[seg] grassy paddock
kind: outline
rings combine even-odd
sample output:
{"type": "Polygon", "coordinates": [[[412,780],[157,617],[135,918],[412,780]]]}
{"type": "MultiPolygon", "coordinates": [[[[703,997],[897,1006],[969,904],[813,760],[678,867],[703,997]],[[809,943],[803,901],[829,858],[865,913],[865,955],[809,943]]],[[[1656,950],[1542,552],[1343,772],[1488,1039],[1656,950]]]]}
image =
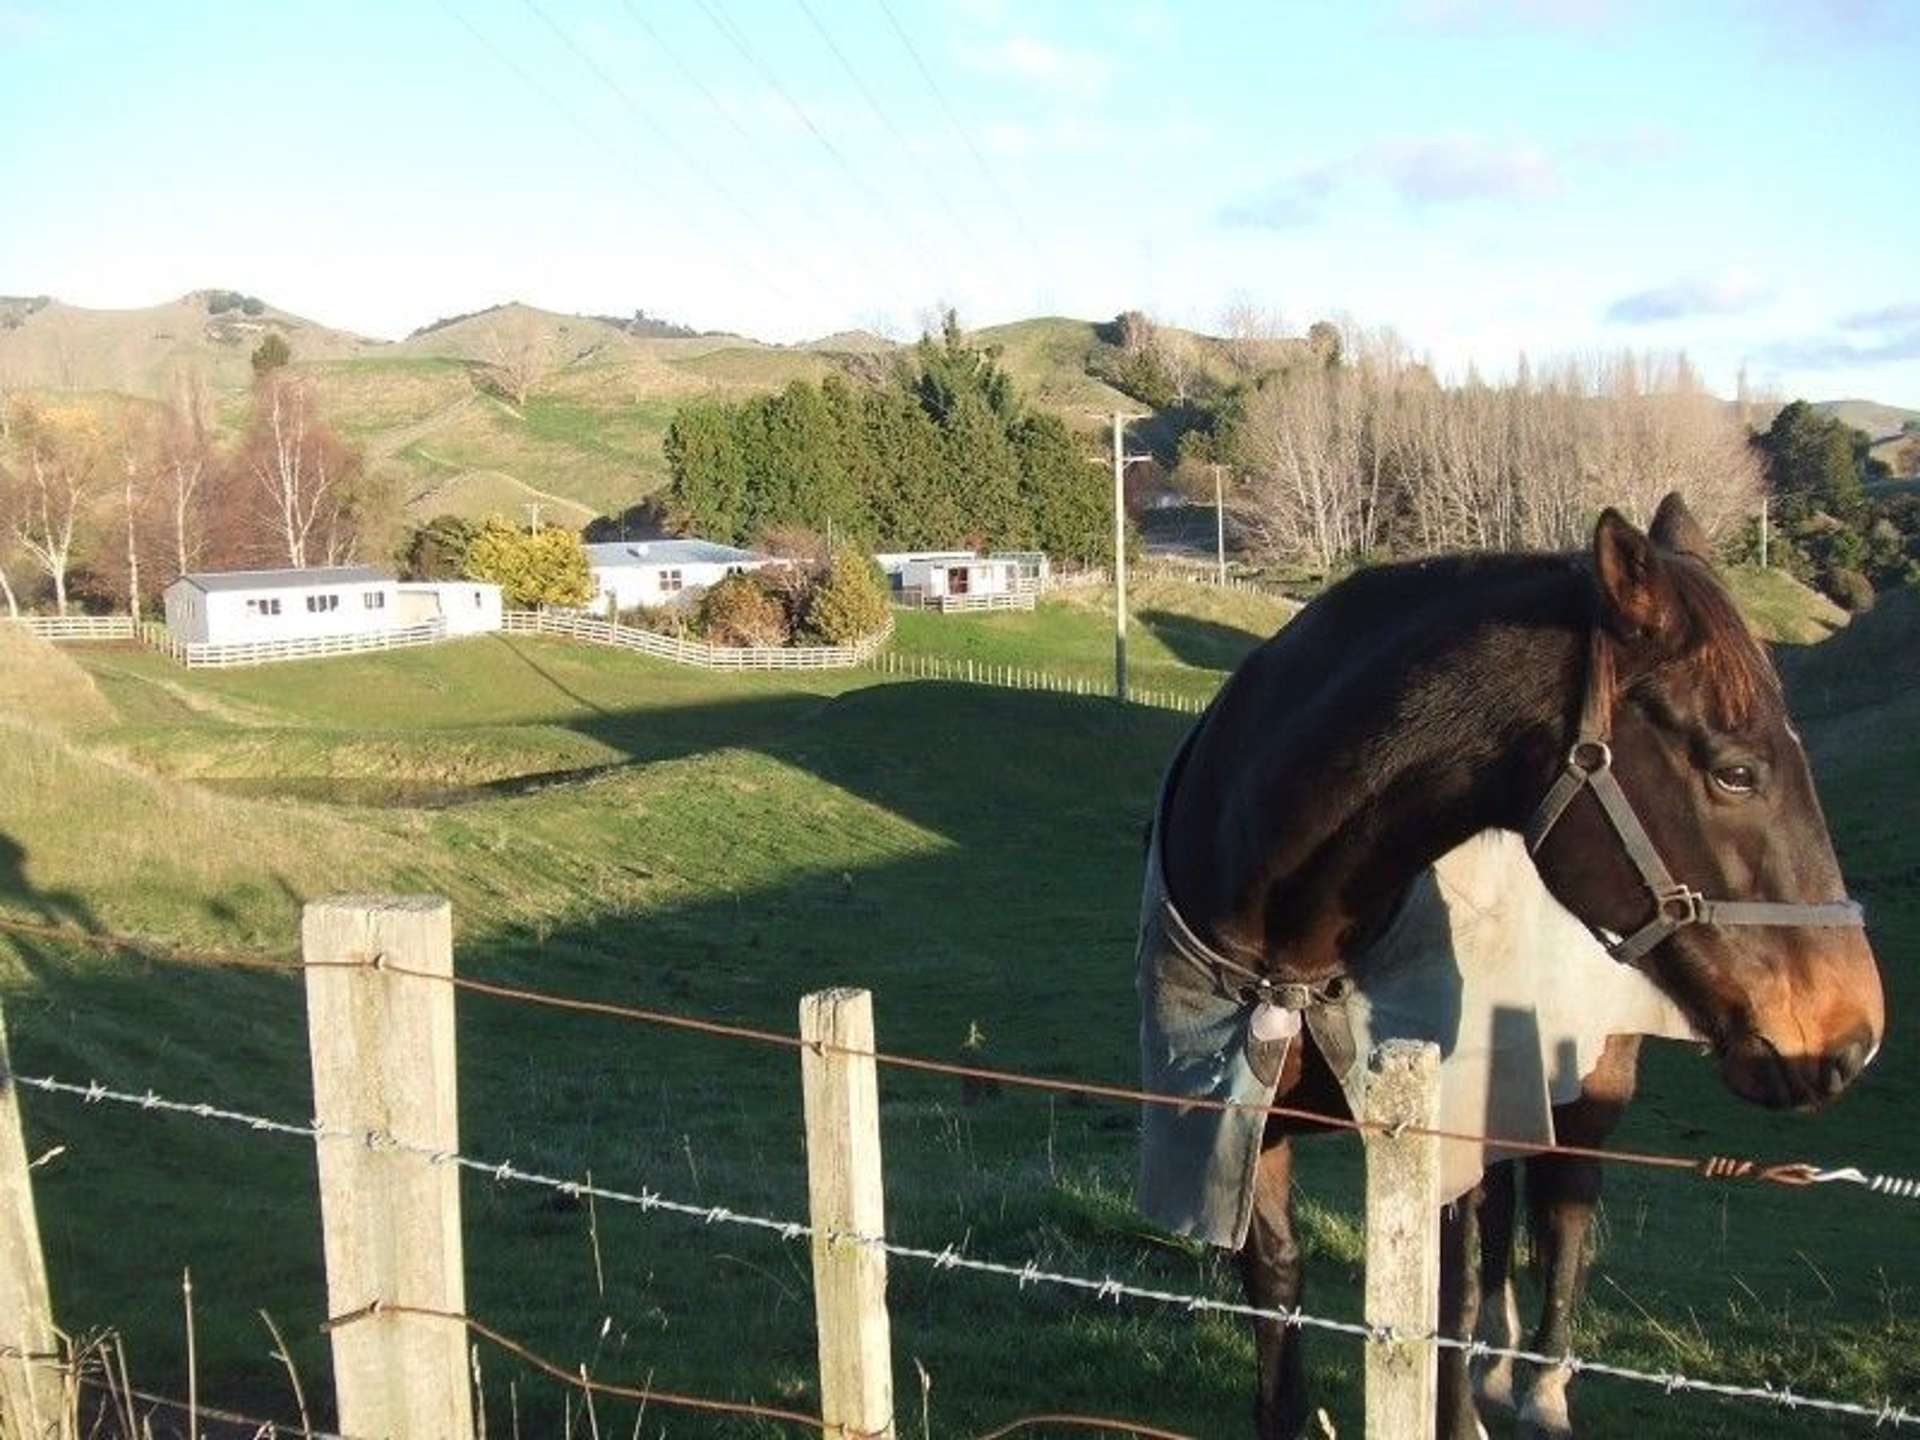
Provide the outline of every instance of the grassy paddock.
{"type": "MultiPolygon", "coordinates": [[[[216,947],[289,949],[303,898],[346,887],[441,891],[454,898],[462,972],[791,1029],[798,995],[829,983],[872,987],[883,1046],[1123,1082],[1134,1074],[1131,951],[1142,819],[1184,718],[1072,697],[850,675],[714,676],[591,647],[495,637],[435,648],[242,671],[184,673],[141,651],[20,649],[0,657],[8,694],[90,691],[54,723],[13,714],[0,756],[0,904],[8,912],[216,947]]],[[[184,1392],[179,1270],[193,1267],[203,1396],[291,1416],[287,1387],[254,1310],[266,1306],[289,1333],[310,1395],[325,1394],[324,1294],[311,1153],[300,1144],[30,1095],[30,1153],[66,1146],[35,1173],[57,1308],[70,1327],[121,1326],[145,1384],[184,1392]]],[[[1625,1363],[1865,1397],[1920,1395],[1914,1272],[1893,1203],[1855,1193],[1749,1190],[1623,1169],[1609,1176],[1599,1273],[1580,1348],[1625,1363]]],[[[804,1249],[758,1235],[601,1206],[592,1215],[542,1192],[465,1179],[470,1304],[477,1315],[600,1377],[812,1405],[811,1303],[804,1249]]],[[[797,1066],[790,1054],[461,997],[462,1146],[472,1154],[776,1216],[805,1213],[797,1066]]],[[[1902,608],[1889,604],[1788,666],[1797,697],[1828,687],[1807,726],[1851,884],[1871,907],[1897,1025],[1872,1076],[1828,1116],[1783,1118],[1736,1104],[1685,1047],[1660,1047],[1622,1141],[1644,1148],[1829,1158],[1910,1173],[1920,1166],[1902,1122],[1917,1097],[1909,954],[1920,922],[1911,816],[1920,779],[1910,687],[1833,680],[1908,644],[1902,608]]],[[[1128,1203],[1135,1118],[1130,1108],[1019,1093],[966,1096],[951,1082],[888,1072],[882,1082],[890,1229],[903,1240],[1226,1297],[1235,1287],[1220,1258],[1148,1234],[1128,1203]]],[[[1244,1433],[1250,1350],[1232,1324],[1104,1304],[896,1262],[890,1287],[903,1435],[921,1434],[922,1373],[929,1436],[961,1436],[1038,1409],[1102,1410],[1208,1436],[1244,1433]]],[[[116,954],[17,936],[1,940],[9,1025],[19,1066],[300,1118],[310,1111],[298,978],[245,964],[116,954]]],[[[1313,1310],[1357,1315],[1360,1254],[1357,1147],[1338,1137],[1307,1142],[1301,1175],[1313,1310]]],[[[1576,1394],[1592,1432],[1670,1438],[1804,1436],[1805,1419],[1590,1380],[1576,1394]]],[[[905,617],[903,644],[1000,645],[1005,662],[1053,669],[1105,639],[1097,600],[1023,616],[905,617]]],[[[562,1429],[562,1391],[483,1350],[491,1429],[506,1434],[509,1382],[530,1433],[562,1429]]],[[[1358,1354],[1345,1342],[1314,1341],[1313,1381],[1343,1435],[1360,1434],[1358,1354]]],[[[1165,647],[1196,688],[1267,627],[1257,615],[1201,609],[1214,649],[1165,647]]],[[[654,1410],[644,1434],[760,1435],[772,1430],[654,1410]]],[[[599,1423],[628,1434],[632,1410],[607,1405],[599,1423]]]]}

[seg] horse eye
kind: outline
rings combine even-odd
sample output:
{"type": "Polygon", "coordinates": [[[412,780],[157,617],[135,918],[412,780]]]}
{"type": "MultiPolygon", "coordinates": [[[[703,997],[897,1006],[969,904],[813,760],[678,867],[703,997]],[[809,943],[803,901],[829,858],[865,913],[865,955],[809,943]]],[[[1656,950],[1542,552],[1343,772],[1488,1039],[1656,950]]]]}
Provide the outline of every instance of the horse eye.
{"type": "Polygon", "coordinates": [[[1752,794],[1757,786],[1757,777],[1753,768],[1745,765],[1729,765],[1712,771],[1712,779],[1719,788],[1728,793],[1743,796],[1752,794]]]}

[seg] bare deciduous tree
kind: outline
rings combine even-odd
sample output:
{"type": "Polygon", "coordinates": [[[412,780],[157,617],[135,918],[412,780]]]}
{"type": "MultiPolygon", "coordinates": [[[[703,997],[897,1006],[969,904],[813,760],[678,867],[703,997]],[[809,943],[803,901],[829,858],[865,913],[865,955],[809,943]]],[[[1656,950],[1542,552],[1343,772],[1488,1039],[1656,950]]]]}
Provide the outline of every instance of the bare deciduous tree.
{"type": "Polygon", "coordinates": [[[205,538],[205,527],[198,523],[197,502],[213,459],[205,378],[196,370],[182,372],[176,379],[173,393],[158,433],[160,482],[170,517],[176,577],[194,570],[205,538]]]}
{"type": "Polygon", "coordinates": [[[44,570],[53,589],[58,613],[65,615],[68,603],[67,584],[76,538],[108,471],[106,451],[95,417],[80,408],[61,408],[43,411],[29,404],[16,404],[8,441],[13,454],[8,473],[10,523],[15,542],[44,570]]]}
{"type": "Polygon", "coordinates": [[[252,423],[242,445],[241,461],[264,501],[268,527],[289,567],[299,569],[314,563],[333,564],[351,558],[355,548],[352,514],[360,471],[359,457],[318,416],[313,388],[308,381],[276,371],[256,388],[252,423]]]}
{"type": "Polygon", "coordinates": [[[532,388],[553,366],[548,344],[534,316],[516,305],[510,309],[489,332],[487,346],[488,374],[494,385],[518,408],[524,408],[532,388]]]}
{"type": "Polygon", "coordinates": [[[1761,489],[1758,463],[1737,416],[1707,391],[1685,358],[1624,355],[1556,364],[1541,374],[1522,356],[1513,381],[1492,385],[1471,370],[1457,386],[1441,386],[1390,336],[1345,332],[1345,362],[1329,370],[1300,366],[1265,379],[1249,400],[1239,436],[1238,528],[1268,557],[1299,561],[1327,574],[1387,543],[1406,551],[1566,548],[1580,543],[1600,507],[1614,504],[1645,524],[1667,490],[1681,489],[1711,535],[1725,532],[1754,510],[1761,489]]]}

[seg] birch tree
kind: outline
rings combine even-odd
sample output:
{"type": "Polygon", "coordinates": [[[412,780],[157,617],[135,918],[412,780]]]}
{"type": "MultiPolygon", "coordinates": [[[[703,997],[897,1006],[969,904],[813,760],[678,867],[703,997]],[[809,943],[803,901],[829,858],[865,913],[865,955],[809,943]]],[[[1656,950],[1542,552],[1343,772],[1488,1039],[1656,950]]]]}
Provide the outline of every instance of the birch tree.
{"type": "Polygon", "coordinates": [[[345,443],[320,419],[312,384],[298,377],[277,373],[265,378],[255,391],[253,416],[241,450],[241,462],[264,508],[265,527],[274,550],[283,555],[289,569],[351,561],[357,548],[354,522],[361,468],[359,453],[345,443]]]}
{"type": "Polygon", "coordinates": [[[159,431],[159,457],[160,483],[170,522],[175,578],[195,569],[206,537],[196,508],[213,457],[204,378],[197,372],[180,374],[159,431]]]}
{"type": "Polygon", "coordinates": [[[53,590],[57,612],[64,615],[68,606],[67,585],[76,539],[108,472],[105,448],[96,419],[84,410],[64,407],[43,411],[24,403],[15,407],[8,441],[14,457],[10,469],[10,524],[15,541],[45,573],[53,590]]]}

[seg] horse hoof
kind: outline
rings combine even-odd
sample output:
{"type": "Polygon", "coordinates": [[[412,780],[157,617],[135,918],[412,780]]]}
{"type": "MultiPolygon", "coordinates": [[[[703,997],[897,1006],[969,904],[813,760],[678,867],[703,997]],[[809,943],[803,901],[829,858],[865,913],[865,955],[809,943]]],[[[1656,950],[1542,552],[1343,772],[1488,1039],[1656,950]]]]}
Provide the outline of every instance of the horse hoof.
{"type": "Polygon", "coordinates": [[[1543,1414],[1529,1410],[1523,1412],[1518,1418],[1513,1431],[1514,1440],[1575,1440],[1569,1419],[1563,1414],[1543,1414]]]}
{"type": "Polygon", "coordinates": [[[1570,1372],[1563,1367],[1536,1373],[1520,1408],[1514,1432],[1515,1440],[1574,1440],[1568,1393],[1570,1372]]]}
{"type": "Polygon", "coordinates": [[[1503,1359],[1490,1365],[1476,1377],[1474,1387],[1476,1398],[1481,1406],[1502,1415],[1513,1415],[1517,1409],[1513,1365],[1511,1361],[1503,1359]]]}

